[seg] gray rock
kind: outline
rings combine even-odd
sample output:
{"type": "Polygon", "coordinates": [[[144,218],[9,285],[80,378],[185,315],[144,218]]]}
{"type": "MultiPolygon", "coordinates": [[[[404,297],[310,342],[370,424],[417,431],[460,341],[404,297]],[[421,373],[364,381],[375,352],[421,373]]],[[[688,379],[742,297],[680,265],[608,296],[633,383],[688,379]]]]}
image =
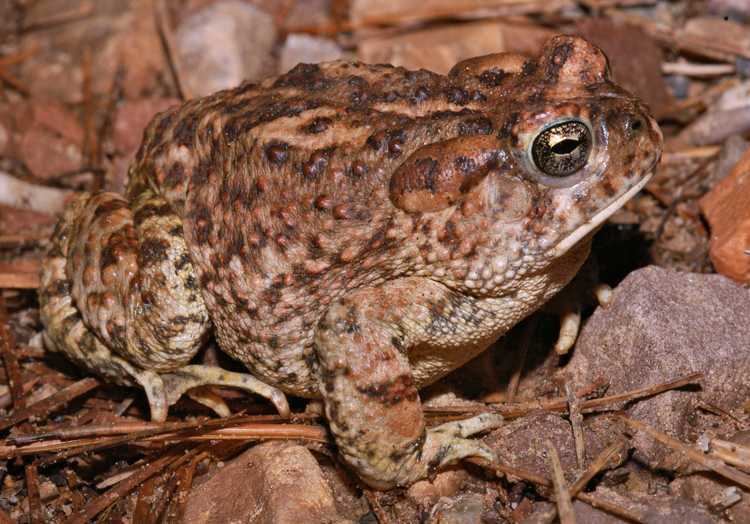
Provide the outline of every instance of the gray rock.
{"type": "Polygon", "coordinates": [[[468,493],[451,498],[442,498],[433,508],[430,516],[426,523],[431,524],[473,524],[482,522],[482,515],[485,511],[486,502],[484,497],[479,494],[468,493]]]}
{"type": "Polygon", "coordinates": [[[275,61],[271,55],[277,35],[273,18],[267,13],[247,3],[235,0],[228,0],[215,3],[197,12],[183,21],[176,32],[175,41],[178,69],[186,98],[201,96],[238,85],[244,80],[257,81],[275,73],[275,61]]]}
{"type": "MultiPolygon", "coordinates": [[[[703,508],[689,500],[666,495],[639,493],[630,493],[625,497],[608,488],[599,487],[593,493],[597,498],[611,502],[641,516],[643,522],[647,524],[712,524],[719,521],[703,508]]],[[[626,521],[602,510],[597,509],[581,501],[575,500],[573,506],[577,522],[589,524],[618,524],[626,521]]]]}
{"type": "MultiPolygon", "coordinates": [[[[532,472],[549,479],[552,477],[550,458],[548,452],[547,441],[551,442],[558,453],[564,473],[568,482],[573,482],[577,477],[578,467],[572,430],[570,423],[557,414],[539,411],[512,421],[488,435],[483,441],[492,448],[505,464],[532,472]]],[[[585,421],[583,427],[584,445],[588,459],[592,459],[615,440],[619,434],[616,427],[614,431],[607,420],[590,419],[585,421]]]]}
{"type": "Polygon", "coordinates": [[[709,507],[715,507],[722,510],[729,521],[736,522],[750,522],[750,493],[712,473],[695,473],[684,477],[677,478],[670,484],[670,488],[673,493],[709,507]],[[739,501],[726,507],[721,503],[726,497],[728,490],[739,495],[739,501]]]}
{"type": "MultiPolygon", "coordinates": [[[[684,273],[648,266],[630,274],[615,290],[613,302],[606,308],[597,309],[583,329],[574,353],[565,371],[577,386],[587,384],[600,377],[606,378],[611,384],[608,394],[622,393],[634,389],[666,382],[693,372],[703,372],[702,391],[671,391],[633,404],[628,408],[629,415],[683,441],[692,442],[703,430],[703,425],[717,420],[704,420],[695,407],[698,402],[712,403],[728,410],[738,407],[750,397],[750,291],[722,276],[684,273]]],[[[638,458],[652,466],[674,469],[676,456],[650,438],[639,433],[634,441],[638,458]]]]}
{"type": "Polygon", "coordinates": [[[334,60],[342,58],[343,54],[342,50],[335,41],[329,39],[303,34],[289,34],[280,52],[279,65],[278,72],[281,74],[285,73],[299,63],[316,63],[334,60]]]}

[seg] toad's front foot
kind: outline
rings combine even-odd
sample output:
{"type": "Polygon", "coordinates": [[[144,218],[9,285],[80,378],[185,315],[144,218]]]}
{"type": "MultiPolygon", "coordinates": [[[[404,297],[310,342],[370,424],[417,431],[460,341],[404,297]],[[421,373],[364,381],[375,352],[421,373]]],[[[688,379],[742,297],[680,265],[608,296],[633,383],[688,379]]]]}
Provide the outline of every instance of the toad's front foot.
{"type": "MultiPolygon", "coordinates": [[[[468,457],[479,457],[491,462],[496,462],[496,455],[492,450],[480,441],[467,438],[479,433],[500,427],[504,421],[501,415],[488,413],[464,420],[449,422],[428,430],[422,448],[415,458],[415,462],[411,464],[405,463],[400,464],[398,471],[394,478],[397,485],[406,486],[420,479],[430,476],[443,466],[451,464],[468,457]]],[[[396,467],[396,462],[391,464],[396,467]]]]}
{"type": "Polygon", "coordinates": [[[433,297],[451,293],[436,284],[415,279],[401,281],[383,289],[357,293],[332,305],[318,327],[315,344],[321,392],[324,398],[326,414],[340,453],[368,485],[378,489],[406,486],[435,472],[441,467],[468,457],[478,457],[494,462],[495,454],[482,443],[467,437],[501,426],[503,418],[498,414],[490,413],[426,429],[422,408],[410,365],[408,348],[426,340],[417,329],[406,335],[408,327],[422,324],[420,316],[431,309],[415,300],[413,308],[392,308],[387,302],[405,296],[418,299],[427,286],[427,296],[433,297]]]}
{"type": "Polygon", "coordinates": [[[339,438],[338,443],[343,453],[364,481],[371,486],[382,489],[387,489],[397,486],[408,486],[421,479],[429,477],[443,467],[468,457],[477,457],[492,462],[496,461],[496,454],[480,441],[467,438],[476,434],[502,426],[503,418],[496,414],[483,414],[466,420],[449,422],[428,430],[412,442],[391,442],[392,446],[388,448],[383,447],[371,448],[356,442],[348,442],[345,436],[339,438]]]}

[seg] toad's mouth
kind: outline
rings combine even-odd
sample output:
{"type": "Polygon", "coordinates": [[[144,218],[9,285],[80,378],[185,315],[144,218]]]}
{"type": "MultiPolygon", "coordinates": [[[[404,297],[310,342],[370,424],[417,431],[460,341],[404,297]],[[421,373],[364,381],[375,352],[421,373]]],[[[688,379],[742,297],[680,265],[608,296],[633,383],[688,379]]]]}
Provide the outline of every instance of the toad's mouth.
{"type": "Polygon", "coordinates": [[[568,236],[564,238],[555,246],[551,252],[551,257],[556,258],[565,254],[582,239],[599,226],[605,221],[646,185],[653,175],[653,170],[646,175],[636,184],[594,215],[589,221],[578,228],[568,236]]]}

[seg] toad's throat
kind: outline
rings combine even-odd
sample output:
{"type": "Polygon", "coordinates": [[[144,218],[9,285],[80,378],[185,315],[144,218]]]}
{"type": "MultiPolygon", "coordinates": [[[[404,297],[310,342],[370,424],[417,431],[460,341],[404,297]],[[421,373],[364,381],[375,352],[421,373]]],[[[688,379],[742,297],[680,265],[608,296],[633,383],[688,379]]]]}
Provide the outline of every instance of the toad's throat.
{"type": "Polygon", "coordinates": [[[556,258],[563,255],[581,240],[598,227],[620,208],[646,185],[653,175],[653,172],[646,175],[636,184],[594,215],[588,221],[558,243],[551,252],[551,257],[556,258]]]}

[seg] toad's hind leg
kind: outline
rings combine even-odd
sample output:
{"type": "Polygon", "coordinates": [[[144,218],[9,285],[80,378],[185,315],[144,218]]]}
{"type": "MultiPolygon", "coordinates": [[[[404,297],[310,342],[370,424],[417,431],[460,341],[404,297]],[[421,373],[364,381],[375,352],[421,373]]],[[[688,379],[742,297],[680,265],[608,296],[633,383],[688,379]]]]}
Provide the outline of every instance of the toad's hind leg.
{"type": "MultiPolygon", "coordinates": [[[[245,389],[270,399],[282,414],[288,413],[288,406],[282,393],[249,375],[225,371],[215,367],[186,365],[204,343],[211,326],[182,236],[182,222],[162,198],[145,191],[133,203],[132,211],[121,196],[111,193],[87,194],[79,197],[68,206],[53,236],[51,247],[43,264],[40,294],[41,315],[46,328],[47,346],[64,353],[78,364],[118,384],[140,385],[146,391],[153,420],[165,420],[168,408],[188,389],[203,385],[224,385],[245,389]]],[[[206,399],[205,403],[221,414],[228,412],[214,397],[195,395],[196,400],[206,399]]]]}
{"type": "Polygon", "coordinates": [[[362,479],[372,486],[381,489],[407,485],[426,476],[440,467],[470,456],[494,460],[494,453],[481,442],[467,438],[477,433],[500,426],[502,418],[495,414],[485,414],[427,429],[408,355],[409,350],[431,341],[423,327],[429,323],[431,304],[447,297],[445,288],[436,283],[420,279],[406,279],[391,282],[379,288],[362,289],[333,304],[316,329],[315,346],[321,392],[324,398],[327,417],[341,455],[352,465],[362,479]]]}

